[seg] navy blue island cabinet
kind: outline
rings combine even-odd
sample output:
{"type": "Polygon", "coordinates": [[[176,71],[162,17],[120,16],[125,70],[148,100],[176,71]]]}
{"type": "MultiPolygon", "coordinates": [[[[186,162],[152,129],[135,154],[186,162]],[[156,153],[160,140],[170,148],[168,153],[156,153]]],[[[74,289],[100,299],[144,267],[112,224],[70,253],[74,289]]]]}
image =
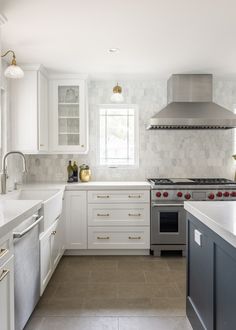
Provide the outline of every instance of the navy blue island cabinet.
{"type": "Polygon", "coordinates": [[[199,330],[203,329],[212,330],[236,330],[236,248],[231,245],[196,218],[187,212],[187,239],[188,243],[187,256],[187,293],[186,298],[187,316],[194,330],[199,330]]]}

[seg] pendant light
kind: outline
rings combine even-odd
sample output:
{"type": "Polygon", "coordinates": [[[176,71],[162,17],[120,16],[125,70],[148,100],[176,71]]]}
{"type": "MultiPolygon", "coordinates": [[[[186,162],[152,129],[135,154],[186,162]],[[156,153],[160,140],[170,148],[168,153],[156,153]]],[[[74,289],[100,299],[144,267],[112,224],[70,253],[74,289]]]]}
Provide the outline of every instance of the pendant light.
{"type": "Polygon", "coordinates": [[[124,101],[124,98],[122,94],[122,90],[121,86],[118,85],[118,82],[117,84],[113,89],[113,93],[111,97],[111,101],[116,103],[120,103],[124,101]]]}
{"type": "Polygon", "coordinates": [[[17,65],[16,61],[16,57],[14,51],[10,50],[9,50],[4,54],[0,56],[3,57],[4,57],[10,53],[12,53],[12,60],[11,64],[7,67],[4,73],[5,77],[13,79],[19,79],[24,77],[24,73],[22,69],[17,65]]]}

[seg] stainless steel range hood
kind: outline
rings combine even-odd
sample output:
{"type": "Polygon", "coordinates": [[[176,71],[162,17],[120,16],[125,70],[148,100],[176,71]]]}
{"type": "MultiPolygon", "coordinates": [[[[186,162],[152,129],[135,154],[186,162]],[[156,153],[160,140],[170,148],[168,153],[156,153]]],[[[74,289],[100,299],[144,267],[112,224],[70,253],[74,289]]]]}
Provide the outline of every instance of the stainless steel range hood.
{"type": "Polygon", "coordinates": [[[157,113],[154,117],[151,118],[147,129],[228,129],[236,127],[236,115],[230,111],[220,106],[212,101],[212,74],[175,74],[170,77],[167,84],[167,97],[168,105],[157,113]]]}

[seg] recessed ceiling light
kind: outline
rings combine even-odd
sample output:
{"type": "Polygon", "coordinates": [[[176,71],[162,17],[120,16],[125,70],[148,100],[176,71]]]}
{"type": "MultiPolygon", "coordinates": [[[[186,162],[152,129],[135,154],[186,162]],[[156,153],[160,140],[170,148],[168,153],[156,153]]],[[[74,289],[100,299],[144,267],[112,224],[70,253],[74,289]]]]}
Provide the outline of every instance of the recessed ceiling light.
{"type": "Polygon", "coordinates": [[[121,50],[118,48],[109,48],[108,51],[110,53],[117,53],[121,50]]]}

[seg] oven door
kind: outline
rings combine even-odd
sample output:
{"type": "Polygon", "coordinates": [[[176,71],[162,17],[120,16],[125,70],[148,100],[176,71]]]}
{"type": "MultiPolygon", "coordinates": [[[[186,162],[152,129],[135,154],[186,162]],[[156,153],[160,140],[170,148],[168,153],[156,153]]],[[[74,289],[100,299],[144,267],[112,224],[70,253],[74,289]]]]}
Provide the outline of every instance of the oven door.
{"type": "Polygon", "coordinates": [[[164,204],[160,203],[153,203],[151,213],[151,244],[186,244],[186,213],[184,209],[184,205],[180,203],[176,203],[168,203],[164,204]]]}

